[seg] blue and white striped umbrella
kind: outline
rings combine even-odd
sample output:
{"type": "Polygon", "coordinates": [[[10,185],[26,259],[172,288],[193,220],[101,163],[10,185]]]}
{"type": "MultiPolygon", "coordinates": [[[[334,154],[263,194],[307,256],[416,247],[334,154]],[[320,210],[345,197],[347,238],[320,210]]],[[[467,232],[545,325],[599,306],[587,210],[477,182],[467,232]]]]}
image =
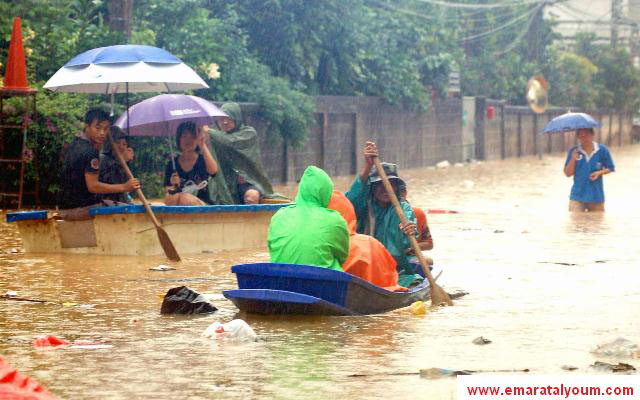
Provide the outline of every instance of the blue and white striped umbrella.
{"type": "Polygon", "coordinates": [[[91,93],[103,93],[107,94],[132,92],[173,92],[193,89],[208,88],[207,84],[188,66],[172,54],[160,48],[142,45],[116,45],[89,50],[73,58],[55,73],[43,87],[56,92],[91,93]]]}

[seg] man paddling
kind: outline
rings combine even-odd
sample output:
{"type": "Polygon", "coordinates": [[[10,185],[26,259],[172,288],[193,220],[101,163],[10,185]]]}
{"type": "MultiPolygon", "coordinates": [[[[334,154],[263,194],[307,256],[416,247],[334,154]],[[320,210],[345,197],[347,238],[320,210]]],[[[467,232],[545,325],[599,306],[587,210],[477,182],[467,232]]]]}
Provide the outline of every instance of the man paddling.
{"type": "MultiPolygon", "coordinates": [[[[355,180],[346,195],[353,205],[355,209],[358,221],[357,232],[370,235],[381,241],[396,261],[399,275],[398,284],[407,287],[421,282],[423,278],[414,272],[405,250],[410,247],[410,243],[406,235],[417,235],[416,217],[409,204],[405,201],[401,201],[401,207],[408,221],[406,225],[402,224],[393,207],[391,201],[382,184],[381,177],[375,169],[373,159],[378,156],[378,150],[375,142],[366,142],[364,150],[365,164],[360,174],[355,180]]],[[[398,186],[405,183],[398,177],[396,164],[381,163],[397,195],[398,195],[398,186]]]]}
{"type": "Polygon", "coordinates": [[[96,198],[96,194],[127,193],[140,188],[140,182],[134,178],[122,184],[110,184],[99,181],[99,151],[107,137],[107,132],[110,127],[110,117],[106,112],[100,109],[90,109],[85,116],[85,126],[82,132],[76,137],[66,152],[61,177],[61,186],[58,199],[58,205],[60,209],[60,218],[67,220],[85,220],[90,219],[89,209],[104,205],[96,198]]]}

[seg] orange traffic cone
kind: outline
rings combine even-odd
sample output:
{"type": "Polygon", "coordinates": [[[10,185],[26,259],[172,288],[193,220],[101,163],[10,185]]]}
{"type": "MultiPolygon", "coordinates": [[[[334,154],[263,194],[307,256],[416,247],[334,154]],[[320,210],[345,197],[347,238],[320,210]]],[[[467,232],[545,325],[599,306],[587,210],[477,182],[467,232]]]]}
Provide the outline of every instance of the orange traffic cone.
{"type": "Polygon", "coordinates": [[[3,90],[16,91],[31,91],[35,89],[29,88],[26,73],[26,66],[22,39],[21,22],[20,17],[14,17],[13,30],[12,32],[4,80],[4,86],[3,90]]]}

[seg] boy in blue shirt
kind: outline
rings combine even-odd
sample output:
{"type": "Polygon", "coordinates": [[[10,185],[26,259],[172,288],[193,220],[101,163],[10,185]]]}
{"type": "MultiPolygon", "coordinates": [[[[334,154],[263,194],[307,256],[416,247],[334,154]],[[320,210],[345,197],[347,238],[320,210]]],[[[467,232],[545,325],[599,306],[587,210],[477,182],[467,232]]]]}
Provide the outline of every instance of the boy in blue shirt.
{"type": "Polygon", "coordinates": [[[608,148],[604,145],[594,142],[594,129],[578,129],[576,134],[580,144],[569,149],[563,173],[568,177],[574,176],[574,182],[570,194],[569,211],[604,211],[604,193],[602,176],[616,170],[608,148]]]}

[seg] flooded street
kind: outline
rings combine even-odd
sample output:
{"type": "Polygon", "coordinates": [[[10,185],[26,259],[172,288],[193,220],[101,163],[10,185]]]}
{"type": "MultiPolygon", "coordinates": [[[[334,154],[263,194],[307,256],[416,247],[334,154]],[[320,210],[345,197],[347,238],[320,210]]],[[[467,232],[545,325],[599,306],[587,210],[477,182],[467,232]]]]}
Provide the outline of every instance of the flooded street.
{"type": "MultiPolygon", "coordinates": [[[[425,316],[413,316],[406,308],[380,316],[304,318],[284,318],[237,315],[237,309],[220,294],[237,286],[229,267],[234,264],[269,260],[266,249],[185,256],[175,271],[155,272],[148,269],[167,262],[164,257],[120,257],[23,254],[16,226],[0,221],[0,295],[11,289],[21,297],[51,301],[45,304],[0,300],[0,354],[22,372],[30,374],[61,399],[115,399],[184,397],[190,399],[235,398],[241,399],[312,398],[385,399],[391,397],[456,398],[456,378],[423,379],[416,372],[429,367],[478,370],[529,369],[536,374],[564,374],[563,364],[578,367],[577,373],[589,373],[593,361],[626,362],[640,369],[640,360],[597,357],[589,351],[620,336],[640,345],[640,214],[637,203],[640,192],[640,145],[610,149],[618,172],[605,176],[606,213],[570,215],[567,211],[571,180],[562,173],[565,154],[443,168],[399,171],[408,183],[408,198],[415,207],[455,210],[459,214],[428,214],[435,249],[427,253],[445,270],[439,282],[447,290],[461,289],[470,293],[452,307],[433,310],[425,316]],[[166,290],[184,284],[201,293],[214,293],[218,313],[203,317],[160,316],[159,309],[166,290]],[[247,320],[261,340],[244,346],[211,342],[200,335],[214,321],[226,322],[236,317],[247,320]],[[35,349],[32,340],[41,335],[105,342],[114,346],[107,349],[35,349]],[[493,341],[484,347],[471,343],[479,335],[493,341]]],[[[347,190],[351,178],[335,179],[337,189],[347,190]]],[[[295,185],[279,188],[284,194],[295,194],[295,185]]]]}

